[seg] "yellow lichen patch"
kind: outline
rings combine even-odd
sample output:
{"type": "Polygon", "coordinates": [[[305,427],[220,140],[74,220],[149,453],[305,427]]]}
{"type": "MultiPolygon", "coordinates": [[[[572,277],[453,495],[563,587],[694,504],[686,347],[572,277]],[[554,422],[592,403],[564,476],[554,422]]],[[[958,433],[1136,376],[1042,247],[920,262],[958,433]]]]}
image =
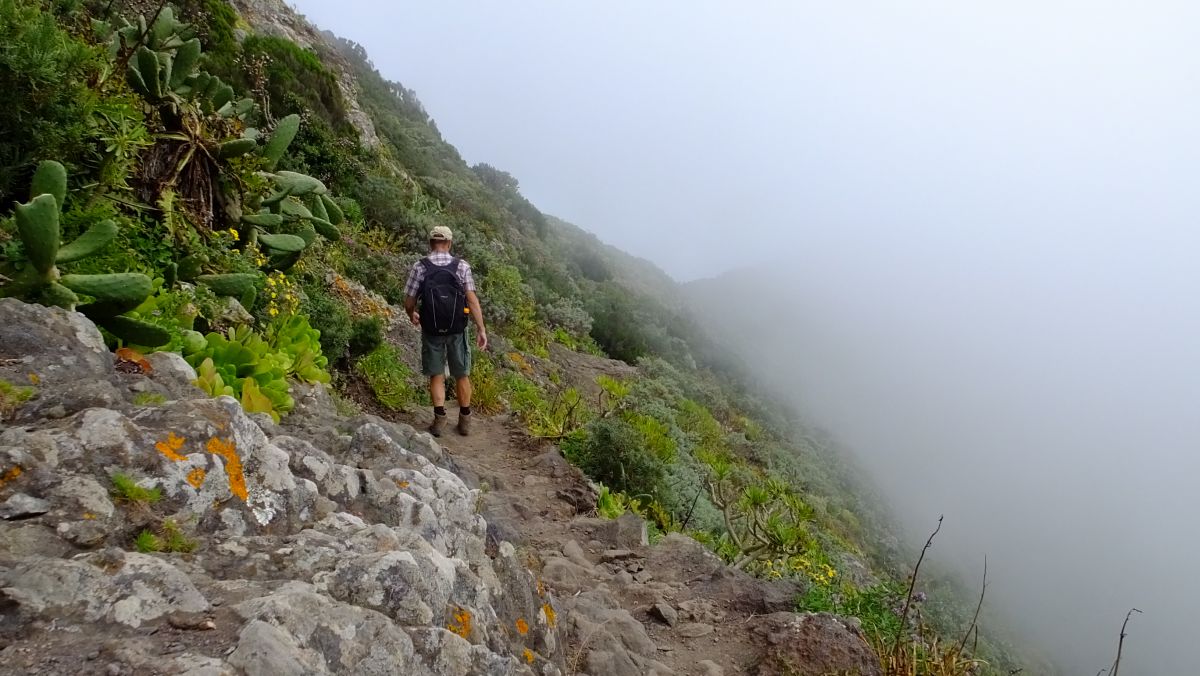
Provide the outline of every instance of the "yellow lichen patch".
{"type": "Polygon", "coordinates": [[[471,614],[468,610],[458,607],[452,616],[452,621],[447,625],[447,629],[465,639],[469,639],[472,632],[472,618],[471,614]]]}
{"type": "Polygon", "coordinates": [[[205,480],[206,472],[203,468],[196,467],[190,471],[187,476],[187,482],[194,488],[199,489],[205,480]]]}
{"type": "Polygon", "coordinates": [[[556,621],[556,613],[550,603],[544,603],[542,607],[548,626],[552,628],[555,627],[556,621]]]}
{"type": "Polygon", "coordinates": [[[396,485],[401,489],[405,489],[409,487],[410,483],[409,481],[396,480],[396,485]]]}
{"type": "Polygon", "coordinates": [[[515,623],[516,628],[519,634],[523,636],[527,634],[529,630],[529,626],[527,622],[522,618],[518,618],[515,623]]]}
{"type": "Polygon", "coordinates": [[[22,474],[22,470],[20,466],[13,466],[13,467],[0,476],[0,489],[4,486],[17,478],[22,474]]]}
{"type": "Polygon", "coordinates": [[[244,502],[249,498],[241,461],[236,451],[236,444],[231,440],[224,440],[213,436],[207,443],[206,448],[209,453],[222,457],[225,461],[225,469],[228,477],[230,491],[244,502]]]}
{"type": "Polygon", "coordinates": [[[539,597],[544,597],[546,592],[544,582],[540,579],[537,580],[536,589],[539,597]]]}
{"type": "Polygon", "coordinates": [[[29,373],[28,378],[31,384],[36,385],[40,384],[40,376],[35,373],[29,373]]]}
{"type": "Polygon", "coordinates": [[[96,515],[90,512],[84,512],[81,517],[85,520],[92,520],[96,519],[96,515]]]}
{"type": "Polygon", "coordinates": [[[535,658],[534,654],[530,649],[526,648],[523,653],[524,657],[529,664],[533,663],[535,658]]]}
{"type": "Polygon", "coordinates": [[[166,440],[155,443],[155,448],[163,455],[170,460],[176,462],[186,461],[186,457],[178,453],[186,440],[182,437],[177,436],[174,432],[170,432],[166,440]]]}

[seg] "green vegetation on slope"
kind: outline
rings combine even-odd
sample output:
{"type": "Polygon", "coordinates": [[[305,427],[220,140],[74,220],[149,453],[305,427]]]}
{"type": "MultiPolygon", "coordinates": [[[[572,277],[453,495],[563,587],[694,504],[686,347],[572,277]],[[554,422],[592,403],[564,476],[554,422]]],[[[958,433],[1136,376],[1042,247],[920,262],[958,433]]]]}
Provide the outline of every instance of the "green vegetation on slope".
{"type": "MultiPolygon", "coordinates": [[[[239,44],[233,37],[237,18],[221,0],[189,0],[143,27],[137,16],[103,15],[123,4],[0,0],[0,81],[12,95],[0,115],[0,130],[24,129],[0,138],[0,275],[31,283],[0,286],[0,294],[82,309],[91,306],[113,346],[175,350],[196,367],[203,390],[237,397],[247,410],[282,417],[292,408],[289,381],[365,383],[383,407],[400,410],[425,396],[394,346],[381,342],[411,264],[423,253],[429,227],[444,223],[456,232],[456,251],[472,262],[499,351],[476,357],[476,404],[484,413],[512,409],[536,436],[552,439],[603,488],[600,513],[639,512],[659,531],[688,532],[734,565],[759,576],[794,579],[803,586],[799,607],[858,615],[884,654],[898,642],[923,664],[914,673],[964,673],[927,666],[940,656],[928,634],[904,630],[898,553],[880,547],[887,525],[831,445],[770,402],[688,321],[672,281],[652,265],[601,244],[594,236],[541,212],[522,196],[516,178],[488,164],[468,166],[442,135],[413,92],[379,75],[360,46],[343,40],[307,49],[282,38],[251,34],[239,44]],[[619,359],[638,366],[637,378],[577,382],[550,357],[563,349],[619,359]],[[136,274],[138,293],[112,298],[112,288],[84,276],[136,274]],[[368,148],[347,115],[356,104],[371,118],[380,143],[368,148]],[[343,69],[358,82],[359,101],[345,101],[338,80],[343,69]],[[37,175],[46,160],[62,163],[62,186],[37,175]],[[86,256],[60,255],[82,241],[86,256]]],[[[971,607],[948,592],[923,620],[950,633],[966,628],[971,607]]],[[[185,550],[187,542],[171,531],[143,533],[137,545],[148,550],[185,550]]],[[[984,640],[977,653],[1001,671],[1014,661],[984,640]]],[[[136,486],[114,487],[132,501],[136,486]]]]}

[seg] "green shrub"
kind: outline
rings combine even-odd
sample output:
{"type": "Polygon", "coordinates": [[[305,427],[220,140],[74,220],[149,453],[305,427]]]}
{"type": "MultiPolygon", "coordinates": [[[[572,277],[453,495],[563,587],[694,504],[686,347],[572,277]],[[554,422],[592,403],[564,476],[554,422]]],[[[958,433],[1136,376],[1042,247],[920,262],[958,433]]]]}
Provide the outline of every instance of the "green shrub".
{"type": "Polygon", "coordinates": [[[49,158],[63,158],[71,174],[80,174],[80,163],[88,157],[92,134],[93,113],[100,100],[99,94],[87,84],[99,77],[105,65],[104,53],[63,29],[54,15],[45,9],[47,3],[30,0],[0,0],[0,91],[4,91],[5,103],[0,108],[0,129],[6,131],[0,139],[0,204],[6,209],[16,198],[24,199],[28,179],[38,161],[49,158]]]}
{"type": "Polygon", "coordinates": [[[321,282],[313,282],[304,287],[304,296],[301,302],[301,311],[308,317],[311,324],[320,334],[320,342],[323,353],[333,362],[338,362],[346,356],[353,331],[351,314],[348,307],[335,296],[329,293],[321,282]]]}
{"type": "Polygon", "coordinates": [[[496,373],[496,365],[488,353],[480,351],[472,345],[473,353],[471,379],[473,388],[472,399],[472,407],[485,415],[493,415],[504,410],[503,386],[499,377],[496,373]]]}
{"type": "Polygon", "coordinates": [[[356,317],[352,322],[350,336],[348,342],[348,347],[351,358],[356,357],[372,352],[383,342],[383,320],[378,316],[356,317]]]}
{"type": "Polygon", "coordinates": [[[582,469],[589,477],[618,491],[633,496],[657,496],[661,490],[664,471],[663,463],[644,448],[642,437],[632,425],[622,419],[608,418],[592,422],[587,428],[588,434],[585,440],[571,444],[568,458],[582,469]]]}
{"type": "Polygon", "coordinates": [[[282,117],[287,114],[312,112],[341,135],[355,135],[354,128],[348,121],[346,107],[335,76],[320,60],[316,54],[285,38],[265,35],[251,35],[242,42],[243,59],[247,62],[263,60],[266,89],[265,94],[273,116],[282,117]]]}
{"type": "Polygon", "coordinates": [[[381,345],[372,352],[355,363],[354,370],[366,381],[379,403],[392,410],[404,410],[406,406],[417,401],[418,391],[411,383],[412,373],[408,366],[404,364],[397,350],[387,343],[381,345]]]}

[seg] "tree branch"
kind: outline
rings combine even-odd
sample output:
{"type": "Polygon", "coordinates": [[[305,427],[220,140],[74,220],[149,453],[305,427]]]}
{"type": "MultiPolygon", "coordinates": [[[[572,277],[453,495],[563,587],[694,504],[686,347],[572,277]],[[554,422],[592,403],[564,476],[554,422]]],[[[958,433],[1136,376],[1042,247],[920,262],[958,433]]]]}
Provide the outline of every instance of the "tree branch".
{"type": "Polygon", "coordinates": [[[944,515],[940,515],[937,526],[926,542],[915,565],[901,615],[901,621],[896,638],[896,642],[894,650],[899,648],[902,644],[901,637],[907,625],[908,619],[908,613],[911,606],[918,574],[926,552],[931,548],[933,540],[940,531],[943,523],[944,515]]]}

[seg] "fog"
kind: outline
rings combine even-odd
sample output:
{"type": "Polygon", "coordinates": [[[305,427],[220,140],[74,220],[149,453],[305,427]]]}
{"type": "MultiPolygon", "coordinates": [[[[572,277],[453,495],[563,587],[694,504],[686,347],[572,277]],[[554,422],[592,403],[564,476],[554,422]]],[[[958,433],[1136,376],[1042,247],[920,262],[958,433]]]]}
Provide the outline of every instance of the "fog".
{"type": "Polygon", "coordinates": [[[487,162],[515,174],[533,203],[663,267],[681,281],[737,272],[757,290],[727,280],[697,312],[736,327],[753,356],[772,355],[761,375],[856,452],[916,535],[944,512],[948,520],[935,549],[936,559],[974,572],[986,552],[992,566],[989,599],[1050,648],[1069,673],[1092,674],[1111,663],[1121,619],[1131,605],[1145,611],[1132,622],[1122,674],[1190,674],[1200,543],[1193,536],[1200,495],[1193,487],[1200,426],[1200,270],[1197,266],[1200,162],[1200,52],[1194,40],[1200,7],[1192,3],[1028,2],[657,2],[385,3],[379,0],[303,0],[295,4],[316,23],[364,45],[384,75],[415,89],[445,135],[470,162],[487,162]]]}

